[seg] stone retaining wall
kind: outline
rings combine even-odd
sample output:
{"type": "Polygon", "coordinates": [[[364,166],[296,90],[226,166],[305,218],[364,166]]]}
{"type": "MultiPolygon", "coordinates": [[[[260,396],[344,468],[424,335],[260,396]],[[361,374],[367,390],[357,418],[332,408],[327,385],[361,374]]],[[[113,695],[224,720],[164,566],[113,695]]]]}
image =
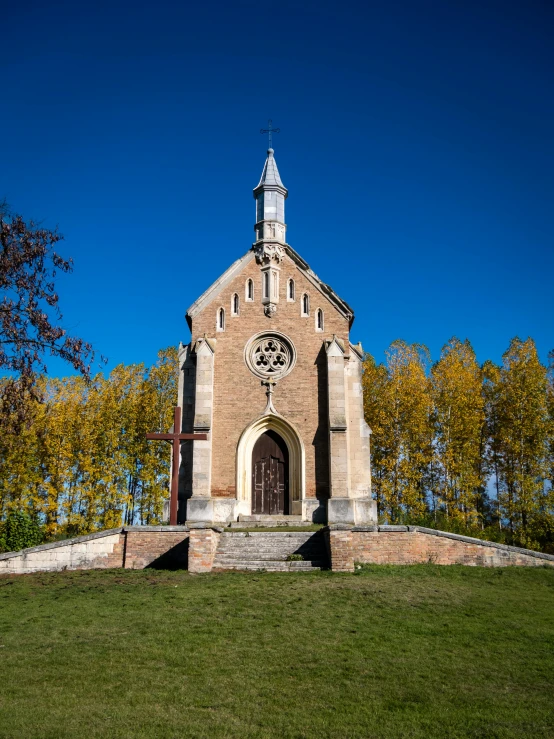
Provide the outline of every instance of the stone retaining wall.
{"type": "MultiPolygon", "coordinates": [[[[0,555],[0,574],[21,574],[43,571],[119,568],[142,569],[149,567],[169,569],[188,569],[192,573],[211,572],[221,530],[215,527],[199,526],[158,526],[124,527],[0,555]]],[[[379,564],[409,564],[432,563],[444,565],[460,564],[474,566],[554,566],[554,556],[450,533],[420,527],[392,526],[351,527],[336,525],[325,528],[331,569],[346,572],[354,571],[356,563],[379,564]]]]}
{"type": "Polygon", "coordinates": [[[125,538],[121,528],[117,528],[58,542],[54,542],[26,549],[20,552],[0,554],[0,574],[22,574],[40,571],[47,571],[110,568],[123,566],[123,559],[125,538]]]}
{"type": "Polygon", "coordinates": [[[366,564],[394,564],[399,565],[429,563],[444,565],[460,564],[471,566],[554,566],[554,556],[497,543],[436,530],[412,526],[389,526],[351,527],[331,526],[327,532],[331,567],[335,571],[354,571],[355,563],[366,564]]]}
{"type": "Polygon", "coordinates": [[[138,526],[120,528],[42,545],[17,552],[0,554],[0,574],[23,574],[40,571],[118,568],[141,569],[150,566],[171,569],[188,567],[188,544],[189,528],[184,526],[138,526]]]}

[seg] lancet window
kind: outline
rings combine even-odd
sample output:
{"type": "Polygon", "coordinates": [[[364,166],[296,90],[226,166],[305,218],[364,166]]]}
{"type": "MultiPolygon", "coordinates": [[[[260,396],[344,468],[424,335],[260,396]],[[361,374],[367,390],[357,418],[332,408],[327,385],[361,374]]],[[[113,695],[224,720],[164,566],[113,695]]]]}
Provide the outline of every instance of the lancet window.
{"type": "Polygon", "coordinates": [[[309,298],[308,294],[304,293],[302,297],[301,306],[301,315],[305,317],[310,315],[309,314],[309,298]]]}
{"type": "Polygon", "coordinates": [[[292,303],[295,299],[295,284],[293,279],[289,279],[287,285],[287,300],[292,303]]]}
{"type": "Polygon", "coordinates": [[[220,332],[225,330],[225,312],[224,308],[219,308],[217,315],[216,327],[217,331],[221,331],[220,332]]]}
{"type": "Polygon", "coordinates": [[[245,290],[245,297],[246,301],[250,302],[254,300],[254,284],[252,279],[248,279],[246,283],[245,290]]]}
{"type": "Polygon", "coordinates": [[[323,312],[321,309],[317,309],[316,313],[315,324],[316,331],[323,331],[324,327],[324,319],[323,312]]]}
{"type": "Polygon", "coordinates": [[[238,316],[239,314],[239,297],[237,293],[235,293],[232,298],[231,303],[231,312],[232,316],[238,316]]]}

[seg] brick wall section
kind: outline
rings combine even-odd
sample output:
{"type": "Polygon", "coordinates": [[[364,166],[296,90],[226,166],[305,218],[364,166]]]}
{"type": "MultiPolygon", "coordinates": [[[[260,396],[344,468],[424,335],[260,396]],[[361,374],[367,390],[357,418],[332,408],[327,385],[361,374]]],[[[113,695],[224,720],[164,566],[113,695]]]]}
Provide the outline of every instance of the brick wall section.
{"type": "Polygon", "coordinates": [[[328,535],[329,541],[331,566],[334,571],[353,571],[356,562],[364,564],[394,564],[398,565],[428,563],[447,565],[459,564],[471,566],[554,566],[554,556],[434,530],[418,527],[383,526],[366,528],[356,527],[348,530],[331,528],[328,535]]]}
{"type": "Polygon", "coordinates": [[[212,570],[215,554],[221,533],[219,529],[206,528],[201,529],[191,529],[189,543],[189,553],[188,568],[190,573],[206,573],[212,570]]]}
{"type": "Polygon", "coordinates": [[[291,373],[278,382],[273,398],[276,409],[297,427],[304,443],[306,452],[306,497],[328,496],[328,431],[326,387],[326,358],[323,345],[335,333],[348,349],[349,328],[347,321],[324,295],[310,283],[289,257],[285,256],[281,264],[279,301],[276,315],[271,319],[265,316],[261,298],[262,276],[259,265],[252,258],[242,270],[201,313],[192,320],[192,345],[205,334],[217,340],[214,362],[215,377],[214,382],[213,453],[211,495],[217,497],[234,497],[236,450],[241,432],[264,411],[266,403],[265,389],[247,367],[244,358],[244,346],[254,334],[266,330],[275,330],[290,337],[297,349],[297,363],[291,373]],[[224,332],[216,332],[216,315],[220,306],[226,310],[226,327],[224,332]],[[310,297],[310,317],[301,317],[301,296],[305,291],[310,297]],[[286,302],[287,280],[292,277],[295,281],[295,302],[286,302]],[[245,302],[245,285],[248,278],[254,281],[254,302],[245,302]],[[231,316],[231,300],[235,291],[240,297],[240,316],[231,316]],[[324,311],[324,332],[315,331],[315,315],[318,308],[324,311]]]}
{"type": "Polygon", "coordinates": [[[188,562],[188,547],[189,531],[187,527],[179,526],[141,527],[125,527],[125,556],[123,566],[127,569],[143,569],[149,566],[175,568],[181,567],[186,569],[188,562]]]}
{"type": "Polygon", "coordinates": [[[332,571],[345,572],[350,572],[354,570],[354,557],[353,538],[351,530],[327,530],[327,536],[328,550],[330,563],[332,571]]]}

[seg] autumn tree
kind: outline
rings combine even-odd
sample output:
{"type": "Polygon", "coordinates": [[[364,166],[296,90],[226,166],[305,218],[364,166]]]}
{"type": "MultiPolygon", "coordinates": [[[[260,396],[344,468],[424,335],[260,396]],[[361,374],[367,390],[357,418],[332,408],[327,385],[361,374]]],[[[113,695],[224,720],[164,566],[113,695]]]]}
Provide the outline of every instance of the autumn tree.
{"type": "Polygon", "coordinates": [[[525,342],[515,337],[504,355],[502,365],[497,373],[496,386],[492,394],[494,399],[494,419],[491,443],[495,451],[498,474],[498,491],[500,510],[516,540],[524,546],[536,546],[541,521],[554,514],[553,491],[546,485],[549,430],[549,419],[547,403],[547,371],[540,361],[533,340],[529,338],[525,342]]]}
{"type": "Polygon", "coordinates": [[[374,487],[376,492],[379,513],[392,523],[408,518],[416,518],[426,512],[426,494],[425,479],[432,452],[432,431],[431,420],[432,402],[426,370],[429,362],[429,353],[426,347],[401,341],[395,341],[386,352],[387,359],[386,366],[376,364],[371,356],[365,360],[363,381],[365,393],[364,398],[366,419],[372,429],[374,487]]]}
{"type": "Polygon", "coordinates": [[[478,522],[479,516],[479,506],[486,484],[486,471],[484,463],[485,431],[485,403],[482,390],[482,373],[469,341],[462,342],[454,337],[443,347],[440,359],[431,369],[431,392],[433,401],[435,430],[434,457],[437,471],[435,493],[438,498],[437,503],[447,517],[458,519],[470,526],[478,522]]]}
{"type": "Polygon", "coordinates": [[[72,269],[72,261],[62,258],[55,250],[55,246],[63,237],[57,232],[43,228],[33,221],[27,222],[19,215],[9,215],[5,203],[0,209],[0,369],[6,373],[6,381],[2,383],[0,401],[0,414],[4,428],[9,421],[18,430],[33,406],[32,401],[37,395],[36,375],[46,371],[46,355],[58,357],[66,361],[78,372],[88,379],[94,354],[90,344],[77,337],[69,335],[61,325],[62,317],[55,285],[57,273],[69,273],[72,269]]]}

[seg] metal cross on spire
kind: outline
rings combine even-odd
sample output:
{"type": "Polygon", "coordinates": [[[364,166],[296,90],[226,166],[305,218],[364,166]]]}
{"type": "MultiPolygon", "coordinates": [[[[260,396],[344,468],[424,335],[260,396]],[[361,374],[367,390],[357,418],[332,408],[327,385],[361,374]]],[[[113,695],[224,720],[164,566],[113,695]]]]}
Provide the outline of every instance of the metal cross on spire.
{"type": "Polygon", "coordinates": [[[269,149],[272,149],[272,134],[274,133],[278,133],[280,132],[280,128],[273,128],[272,125],[272,119],[268,119],[268,129],[260,129],[260,133],[263,134],[268,134],[269,144],[269,149]]]}

